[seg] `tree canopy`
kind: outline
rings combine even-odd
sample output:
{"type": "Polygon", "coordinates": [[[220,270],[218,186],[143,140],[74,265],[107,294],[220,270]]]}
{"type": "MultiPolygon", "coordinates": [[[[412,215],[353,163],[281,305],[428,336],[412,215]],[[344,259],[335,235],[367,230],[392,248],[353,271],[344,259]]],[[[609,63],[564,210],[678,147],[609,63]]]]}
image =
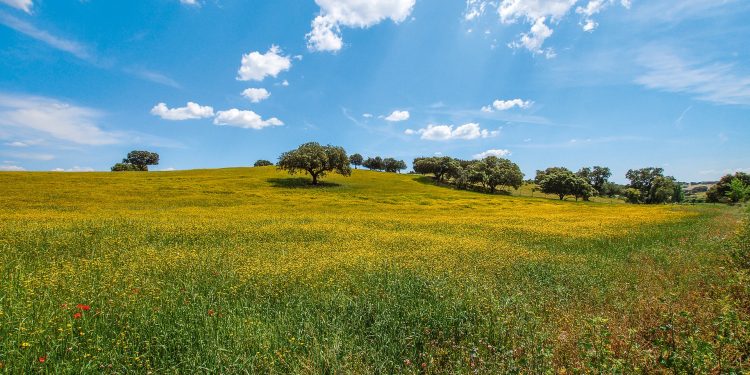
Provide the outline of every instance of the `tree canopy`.
{"type": "Polygon", "coordinates": [[[517,189],[522,185],[524,176],[518,165],[507,159],[489,156],[481,160],[470,164],[467,166],[467,178],[470,183],[480,183],[492,193],[495,192],[498,186],[505,186],[517,189]]]}
{"type": "Polygon", "coordinates": [[[707,202],[714,203],[730,203],[731,199],[728,195],[732,189],[731,185],[735,178],[746,185],[750,186],[750,174],[738,172],[733,175],[731,174],[724,175],[717,184],[712,186],[708,191],[706,196],[707,202]]]}
{"type": "Polygon", "coordinates": [[[401,160],[397,160],[393,158],[385,158],[383,161],[383,167],[386,172],[398,173],[402,170],[407,168],[405,161],[401,160]]]}
{"type": "Polygon", "coordinates": [[[337,173],[347,177],[351,175],[350,161],[345,150],[341,147],[328,145],[322,146],[316,142],[311,142],[300,145],[297,149],[283,153],[279,158],[278,168],[293,174],[303,171],[311,175],[313,185],[317,185],[319,178],[324,176],[329,172],[337,173]]]}
{"type": "Polygon", "coordinates": [[[581,198],[587,199],[593,193],[593,189],[587,180],[583,179],[566,168],[557,167],[549,168],[545,171],[538,171],[536,180],[540,188],[543,193],[557,195],[561,201],[568,195],[574,195],[576,199],[581,198]]]}
{"type": "Polygon", "coordinates": [[[357,152],[349,157],[350,163],[355,166],[355,169],[363,164],[363,156],[357,152]]]}
{"type": "Polygon", "coordinates": [[[444,156],[442,157],[437,157],[415,158],[413,163],[414,171],[421,174],[433,174],[437,183],[442,182],[444,178],[455,174],[461,167],[459,162],[453,158],[444,156]]]}
{"type": "Polygon", "coordinates": [[[580,177],[588,181],[589,185],[593,188],[595,193],[600,196],[606,195],[606,190],[608,181],[612,174],[610,169],[606,167],[596,166],[591,168],[585,167],[580,169],[576,174],[580,177]]]}
{"type": "Polygon", "coordinates": [[[366,168],[373,170],[381,171],[385,169],[385,164],[383,159],[379,156],[375,157],[369,157],[364,161],[362,165],[366,168]]]}
{"type": "MultiPolygon", "coordinates": [[[[630,170],[626,173],[626,177],[631,181],[629,187],[639,191],[638,203],[651,204],[656,204],[668,202],[672,200],[674,195],[676,182],[674,178],[669,176],[664,176],[662,168],[649,167],[635,170],[630,170]]],[[[630,193],[628,197],[629,201],[634,200],[634,194],[630,193]]]]}
{"type": "Polygon", "coordinates": [[[274,164],[270,161],[262,159],[259,159],[261,160],[257,160],[254,164],[254,167],[258,167],[273,166],[274,164]]]}
{"type": "Polygon", "coordinates": [[[111,169],[113,171],[148,171],[148,165],[159,165],[159,154],[147,151],[131,151],[121,162],[114,165],[111,169]]]}

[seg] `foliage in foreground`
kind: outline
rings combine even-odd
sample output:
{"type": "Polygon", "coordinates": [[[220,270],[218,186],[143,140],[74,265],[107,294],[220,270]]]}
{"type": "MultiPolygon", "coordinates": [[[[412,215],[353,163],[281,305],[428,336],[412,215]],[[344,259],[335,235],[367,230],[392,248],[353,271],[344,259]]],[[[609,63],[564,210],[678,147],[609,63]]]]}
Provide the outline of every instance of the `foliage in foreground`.
{"type": "Polygon", "coordinates": [[[332,175],[326,188],[290,190],[272,182],[290,178],[270,167],[139,175],[98,173],[57,175],[24,173],[0,176],[5,191],[0,200],[0,366],[7,372],[222,373],[551,373],[659,373],[738,373],[748,370],[748,234],[735,234],[738,210],[728,207],[686,207],[596,204],[579,205],[551,200],[473,194],[418,182],[420,177],[356,171],[350,179],[332,175]]]}

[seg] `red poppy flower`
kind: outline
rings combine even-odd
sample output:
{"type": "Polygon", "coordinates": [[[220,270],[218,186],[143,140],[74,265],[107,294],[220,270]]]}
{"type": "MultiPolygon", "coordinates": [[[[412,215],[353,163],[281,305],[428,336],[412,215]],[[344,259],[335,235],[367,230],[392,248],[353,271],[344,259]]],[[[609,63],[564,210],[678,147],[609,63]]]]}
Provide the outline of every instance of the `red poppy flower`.
{"type": "Polygon", "coordinates": [[[79,312],[78,312],[74,314],[73,313],[73,318],[76,319],[80,319],[82,316],[83,315],[79,312]]]}
{"type": "Polygon", "coordinates": [[[92,308],[89,305],[79,304],[78,303],[77,308],[83,311],[88,311],[92,308]]]}
{"type": "Polygon", "coordinates": [[[38,361],[41,363],[45,363],[46,359],[46,356],[42,356],[38,358],[38,361]]]}

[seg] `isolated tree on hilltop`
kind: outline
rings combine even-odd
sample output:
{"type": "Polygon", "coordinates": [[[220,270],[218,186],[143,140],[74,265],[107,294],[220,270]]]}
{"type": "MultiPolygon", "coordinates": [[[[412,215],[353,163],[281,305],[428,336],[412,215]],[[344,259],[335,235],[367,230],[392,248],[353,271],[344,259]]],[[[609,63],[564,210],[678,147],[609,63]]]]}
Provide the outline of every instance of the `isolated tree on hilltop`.
{"type": "Polygon", "coordinates": [[[148,165],[159,165],[159,154],[147,151],[131,151],[123,161],[114,165],[111,169],[113,171],[148,171],[148,165]]]}
{"type": "Polygon", "coordinates": [[[254,164],[254,167],[258,167],[273,166],[274,164],[270,161],[262,159],[259,159],[261,160],[257,160],[254,164]]]}
{"type": "Polygon", "coordinates": [[[357,152],[349,157],[350,163],[355,166],[355,169],[363,164],[363,156],[357,152]]]}
{"type": "Polygon", "coordinates": [[[318,178],[325,176],[327,172],[332,172],[347,176],[351,175],[350,161],[343,147],[331,146],[332,145],[322,146],[314,141],[300,146],[295,150],[289,151],[284,153],[279,157],[278,168],[287,171],[292,175],[300,171],[304,171],[311,175],[313,185],[318,185],[318,178]]]}

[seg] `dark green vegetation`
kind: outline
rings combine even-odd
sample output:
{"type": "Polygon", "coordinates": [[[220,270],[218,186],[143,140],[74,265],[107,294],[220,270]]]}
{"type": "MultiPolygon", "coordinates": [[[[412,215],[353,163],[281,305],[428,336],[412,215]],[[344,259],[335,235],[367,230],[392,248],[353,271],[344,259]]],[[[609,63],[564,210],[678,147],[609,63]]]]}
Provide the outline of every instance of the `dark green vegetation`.
{"type": "Polygon", "coordinates": [[[253,166],[256,167],[260,167],[271,166],[275,165],[270,161],[262,159],[261,159],[255,162],[253,166]]]}
{"type": "Polygon", "coordinates": [[[322,146],[315,142],[309,142],[300,146],[295,150],[283,153],[279,158],[278,168],[288,171],[291,175],[300,171],[308,173],[312,178],[312,184],[317,186],[319,177],[325,176],[326,173],[333,172],[346,176],[351,176],[350,161],[345,151],[342,147],[330,146],[332,145],[322,146]]]}
{"type": "Polygon", "coordinates": [[[750,175],[742,172],[738,172],[733,175],[724,175],[719,182],[711,187],[706,194],[706,198],[708,202],[717,203],[737,203],[750,200],[750,175]]]}
{"type": "Polygon", "coordinates": [[[110,170],[118,172],[131,171],[148,171],[148,165],[159,165],[159,154],[147,151],[131,151],[123,161],[114,165],[110,170]]]}

